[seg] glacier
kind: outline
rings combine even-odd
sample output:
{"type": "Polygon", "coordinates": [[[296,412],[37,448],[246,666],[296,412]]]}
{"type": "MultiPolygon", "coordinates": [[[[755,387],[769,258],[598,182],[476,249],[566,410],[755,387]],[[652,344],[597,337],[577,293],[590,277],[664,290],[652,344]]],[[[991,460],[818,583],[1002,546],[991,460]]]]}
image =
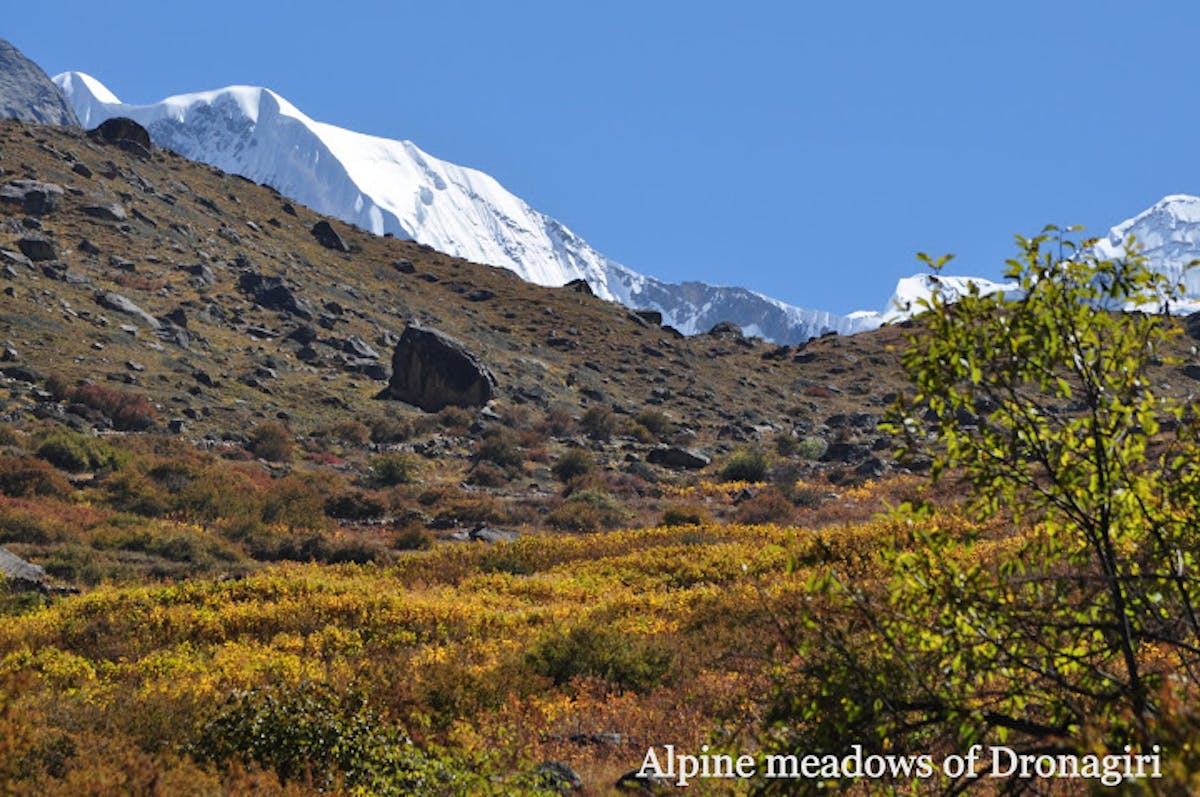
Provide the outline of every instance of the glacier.
{"type": "Polygon", "coordinates": [[[510,269],[529,282],[553,287],[584,279],[598,297],[634,308],[660,310],[665,323],[688,335],[702,332],[725,320],[776,343],[798,343],[830,331],[847,334],[878,326],[879,314],[861,313],[847,316],[796,307],[743,288],[715,286],[697,282],[670,283],[635,271],[605,257],[560,222],[529,206],[486,173],[443,161],[423,151],[413,143],[366,135],[312,119],[277,93],[262,87],[238,86],[174,96],[146,105],[124,103],[98,79],[80,72],[67,72],[52,78],[87,128],[116,116],[130,117],[147,128],[154,142],[187,157],[270,186],[299,203],[377,234],[411,239],[473,262],[510,269]]]}

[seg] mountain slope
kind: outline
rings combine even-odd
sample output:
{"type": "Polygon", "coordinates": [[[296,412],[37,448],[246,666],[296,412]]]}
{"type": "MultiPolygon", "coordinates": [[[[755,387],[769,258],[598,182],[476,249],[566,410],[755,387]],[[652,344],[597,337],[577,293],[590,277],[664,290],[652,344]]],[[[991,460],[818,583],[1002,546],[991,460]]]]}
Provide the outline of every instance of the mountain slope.
{"type": "Polygon", "coordinates": [[[697,283],[673,284],[640,274],[604,257],[568,228],[514,196],[489,175],[434,158],[409,141],[396,141],[357,133],[311,119],[279,95],[265,88],[239,86],[172,97],[151,105],[125,104],[93,77],[77,72],[59,74],[54,80],[74,106],[84,125],[91,127],[112,116],[129,116],[147,127],[154,141],[186,156],[272,186],[301,203],[376,233],[415,240],[456,256],[513,270],[531,283],[552,286],[583,278],[598,296],[633,307],[661,310],[665,323],[687,333],[701,332],[724,320],[779,342],[799,342],[829,331],[848,333],[870,326],[861,320],[794,307],[741,288],[714,287],[697,283]]]}
{"type": "Polygon", "coordinates": [[[78,121],[70,106],[55,85],[41,68],[24,56],[20,51],[7,41],[0,39],[0,118],[10,118],[30,122],[58,125],[78,125],[78,121]]]}

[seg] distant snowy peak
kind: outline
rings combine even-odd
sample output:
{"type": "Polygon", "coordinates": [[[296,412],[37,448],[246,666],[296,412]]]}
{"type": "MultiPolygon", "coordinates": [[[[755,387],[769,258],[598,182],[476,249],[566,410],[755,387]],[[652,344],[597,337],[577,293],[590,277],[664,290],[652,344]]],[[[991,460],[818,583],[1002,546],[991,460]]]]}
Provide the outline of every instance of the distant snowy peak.
{"type": "Polygon", "coordinates": [[[1113,259],[1125,255],[1125,244],[1130,235],[1134,236],[1150,266],[1174,279],[1183,281],[1188,295],[1193,298],[1200,298],[1200,270],[1194,269],[1184,274],[1187,265],[1200,256],[1200,197],[1178,194],[1165,197],[1143,212],[1113,227],[1106,238],[1095,244],[1095,253],[1102,258],[1113,259]]]}
{"type": "Polygon", "coordinates": [[[598,296],[633,307],[660,310],[666,323],[686,332],[704,331],[719,321],[732,321],[748,331],[778,342],[794,343],[831,331],[847,333],[871,327],[872,321],[797,308],[740,288],[723,288],[692,283],[672,284],[635,272],[603,256],[561,223],[530,207],[485,173],[439,160],[409,142],[374,137],[313,120],[279,95],[265,88],[241,86],[174,96],[150,105],[126,104],[93,76],[71,71],[53,78],[86,128],[114,116],[128,116],[146,127],[155,143],[197,160],[269,185],[300,203],[378,234],[390,233],[475,262],[508,268],[531,282],[552,287],[583,278],[598,296]]]}
{"type": "Polygon", "coordinates": [[[929,301],[935,290],[939,290],[947,301],[952,302],[969,293],[972,285],[976,287],[981,296],[999,292],[1016,296],[1017,286],[1014,282],[999,283],[983,278],[923,273],[899,279],[893,295],[880,319],[884,324],[908,318],[921,312],[920,301],[929,301]]]}
{"type": "MultiPolygon", "coordinates": [[[[1117,259],[1125,256],[1127,242],[1132,234],[1146,259],[1149,267],[1178,281],[1183,280],[1189,301],[1174,304],[1173,312],[1192,312],[1200,308],[1200,269],[1186,270],[1189,264],[1200,258],[1200,197],[1178,194],[1166,196],[1141,213],[1111,228],[1107,236],[1098,240],[1090,251],[1101,259],[1117,259]]],[[[919,301],[930,297],[934,288],[940,286],[945,296],[952,300],[964,294],[972,283],[978,286],[981,294],[1004,291],[1014,298],[1019,295],[1016,283],[1000,283],[980,278],[926,274],[901,279],[887,309],[878,319],[885,323],[909,317],[919,312],[919,301]]]]}

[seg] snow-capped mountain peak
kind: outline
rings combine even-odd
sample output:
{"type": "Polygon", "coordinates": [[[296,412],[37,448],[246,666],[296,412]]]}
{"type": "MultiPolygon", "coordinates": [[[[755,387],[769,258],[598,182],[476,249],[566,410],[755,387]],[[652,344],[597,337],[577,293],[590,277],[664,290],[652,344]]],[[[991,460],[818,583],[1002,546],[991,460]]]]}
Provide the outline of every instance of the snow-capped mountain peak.
{"type": "Polygon", "coordinates": [[[1190,297],[1200,297],[1200,269],[1187,270],[1188,265],[1200,255],[1200,197],[1180,194],[1166,196],[1141,213],[1111,228],[1107,237],[1098,241],[1094,248],[1097,255],[1103,258],[1114,259],[1124,255],[1126,241],[1132,234],[1153,268],[1176,280],[1182,280],[1190,297]]]}
{"type": "Polygon", "coordinates": [[[554,286],[583,278],[600,297],[633,307],[660,310],[666,323],[686,333],[702,332],[721,321],[733,321],[749,332],[780,342],[798,342],[831,330],[846,333],[874,326],[873,320],[800,309],[740,288],[722,288],[695,283],[671,284],[634,271],[603,256],[561,223],[529,206],[487,174],[434,158],[413,143],[371,136],[313,120],[275,92],[264,88],[240,86],[174,96],[146,106],[124,103],[97,79],[77,71],[53,78],[85,126],[95,126],[109,117],[126,116],[146,126],[154,142],[192,158],[271,186],[309,207],[374,232],[412,239],[468,260],[510,269],[533,283],[554,286]]]}

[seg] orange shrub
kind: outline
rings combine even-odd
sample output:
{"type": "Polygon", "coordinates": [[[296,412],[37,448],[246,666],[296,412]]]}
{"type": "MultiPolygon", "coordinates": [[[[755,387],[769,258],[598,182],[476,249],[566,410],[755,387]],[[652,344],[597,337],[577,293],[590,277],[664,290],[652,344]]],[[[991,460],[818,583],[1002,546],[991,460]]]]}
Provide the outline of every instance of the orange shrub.
{"type": "Polygon", "coordinates": [[[0,456],[0,493],[13,497],[45,496],[66,497],[72,491],[69,482],[50,464],[40,459],[30,456],[0,456]]]}
{"type": "Polygon", "coordinates": [[[93,383],[87,383],[68,390],[66,394],[66,400],[84,405],[102,413],[110,419],[115,429],[123,431],[143,431],[152,427],[157,419],[157,412],[153,404],[143,395],[124,391],[93,383]]]}

